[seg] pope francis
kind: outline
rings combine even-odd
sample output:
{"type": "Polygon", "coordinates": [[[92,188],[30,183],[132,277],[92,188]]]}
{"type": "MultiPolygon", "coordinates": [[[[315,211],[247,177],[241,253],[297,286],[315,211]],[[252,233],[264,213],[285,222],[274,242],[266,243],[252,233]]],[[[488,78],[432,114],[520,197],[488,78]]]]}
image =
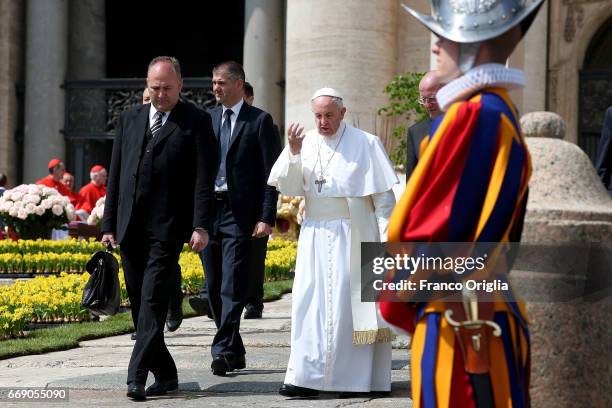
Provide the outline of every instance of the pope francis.
{"type": "Polygon", "coordinates": [[[391,362],[391,331],[377,316],[374,303],[361,302],[360,283],[360,242],[384,241],[389,217],[395,203],[392,187],[398,180],[379,138],[347,124],[343,120],[346,111],[341,95],[334,89],[322,88],[313,95],[311,102],[317,128],[305,133],[299,124],[291,124],[288,130],[288,143],[271,171],[268,183],[286,195],[305,197],[305,214],[300,234],[293,292],[291,341],[291,352],[284,384],[278,392],[289,397],[318,395],[319,391],[347,392],[390,392],[391,362]]]}

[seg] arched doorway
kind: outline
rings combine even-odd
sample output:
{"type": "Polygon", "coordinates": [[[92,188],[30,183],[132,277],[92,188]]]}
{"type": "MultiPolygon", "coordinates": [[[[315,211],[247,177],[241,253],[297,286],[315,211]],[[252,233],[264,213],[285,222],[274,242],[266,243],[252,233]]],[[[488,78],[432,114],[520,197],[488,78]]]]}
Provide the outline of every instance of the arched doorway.
{"type": "Polygon", "coordinates": [[[612,18],[609,18],[600,28],[592,38],[586,53],[582,69],[579,73],[580,80],[579,93],[579,129],[578,144],[590,157],[593,162],[594,160],[606,109],[612,105],[612,18]]]}

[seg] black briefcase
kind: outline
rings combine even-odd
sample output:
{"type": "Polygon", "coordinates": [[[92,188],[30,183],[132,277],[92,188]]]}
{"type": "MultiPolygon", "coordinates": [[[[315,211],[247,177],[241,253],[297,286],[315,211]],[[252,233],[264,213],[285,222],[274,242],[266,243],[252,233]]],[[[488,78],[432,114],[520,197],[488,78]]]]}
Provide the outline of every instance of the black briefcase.
{"type": "Polygon", "coordinates": [[[118,312],[120,304],[120,285],[118,275],[119,269],[119,265],[116,259],[110,251],[97,251],[88,262],[85,269],[90,273],[90,277],[84,288],[81,305],[89,310],[95,315],[113,315],[118,312]]]}

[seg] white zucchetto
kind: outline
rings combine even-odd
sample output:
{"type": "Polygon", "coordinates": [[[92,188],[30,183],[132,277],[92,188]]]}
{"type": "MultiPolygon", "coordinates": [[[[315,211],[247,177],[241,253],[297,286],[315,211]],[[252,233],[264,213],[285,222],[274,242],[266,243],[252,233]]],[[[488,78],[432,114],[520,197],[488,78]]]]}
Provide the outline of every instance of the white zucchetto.
{"type": "Polygon", "coordinates": [[[321,96],[325,96],[334,97],[341,99],[343,99],[341,95],[334,89],[329,87],[325,87],[320,89],[315,92],[311,99],[311,101],[321,96]]]}

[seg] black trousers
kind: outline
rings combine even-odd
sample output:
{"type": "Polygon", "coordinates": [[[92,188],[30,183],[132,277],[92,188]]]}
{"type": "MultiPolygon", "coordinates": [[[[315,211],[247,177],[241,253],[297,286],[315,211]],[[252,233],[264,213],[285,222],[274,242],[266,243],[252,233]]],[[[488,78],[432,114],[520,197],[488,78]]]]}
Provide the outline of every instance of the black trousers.
{"type": "MultiPolygon", "coordinates": [[[[251,237],[249,241],[249,286],[247,292],[246,305],[246,309],[252,309],[262,311],[264,307],[263,300],[263,286],[265,278],[265,262],[267,251],[268,236],[260,238],[255,238],[251,237]]],[[[208,297],[207,280],[204,280],[199,292],[199,297],[208,302],[208,297]]],[[[200,251],[200,257],[205,270],[204,251],[200,251]]]]}
{"type": "Polygon", "coordinates": [[[265,262],[267,251],[268,236],[260,238],[251,237],[249,244],[249,288],[246,303],[246,308],[261,311],[263,310],[263,287],[265,276],[265,262]]]}
{"type": "Polygon", "coordinates": [[[129,363],[127,384],[145,384],[150,371],[157,380],[168,380],[177,378],[176,366],[165,344],[163,331],[170,297],[176,290],[177,281],[180,286],[180,273],[177,265],[183,242],[161,242],[155,239],[143,228],[132,224],[121,244],[120,250],[126,285],[131,305],[132,318],[137,328],[137,337],[129,363]]]}
{"type": "MultiPolygon", "coordinates": [[[[178,310],[182,308],[182,301],[184,295],[182,289],[182,271],[180,265],[177,263],[176,267],[177,271],[175,282],[170,283],[169,287],[174,287],[174,290],[171,291],[169,299],[169,311],[178,310]]],[[[132,314],[133,324],[136,332],[138,327],[138,318],[134,314],[134,309],[132,309],[132,314]]]]}
{"type": "Polygon", "coordinates": [[[245,355],[245,349],[239,332],[241,315],[244,307],[249,286],[248,275],[249,270],[248,257],[250,235],[241,230],[236,223],[227,199],[225,195],[216,201],[216,227],[208,245],[202,252],[206,278],[206,287],[209,303],[217,329],[211,348],[213,358],[222,355],[237,357],[245,355]]]}

